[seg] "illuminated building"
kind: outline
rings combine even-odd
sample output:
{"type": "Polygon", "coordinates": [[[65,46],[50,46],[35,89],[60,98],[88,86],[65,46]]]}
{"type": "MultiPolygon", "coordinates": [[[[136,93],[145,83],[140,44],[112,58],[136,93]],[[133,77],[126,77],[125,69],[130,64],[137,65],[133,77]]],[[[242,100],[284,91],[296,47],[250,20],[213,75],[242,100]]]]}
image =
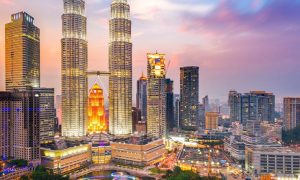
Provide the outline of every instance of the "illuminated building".
{"type": "Polygon", "coordinates": [[[284,127],[286,130],[290,130],[299,126],[300,124],[300,98],[296,98],[288,97],[286,98],[284,98],[284,127]]]}
{"type": "Polygon", "coordinates": [[[95,164],[109,164],[111,161],[111,147],[109,142],[101,141],[98,143],[93,143],[92,146],[92,162],[95,164]]]}
{"type": "Polygon", "coordinates": [[[133,132],[136,132],[137,131],[136,127],[139,122],[141,122],[141,113],[140,109],[139,109],[135,107],[133,107],[132,110],[132,120],[133,128],[132,126],[133,132]]]}
{"type": "Polygon", "coordinates": [[[137,82],[137,87],[136,104],[137,108],[141,111],[141,119],[142,121],[146,121],[147,117],[147,77],[143,76],[145,75],[143,73],[142,75],[138,81],[137,82]]]}
{"type": "Polygon", "coordinates": [[[126,165],[145,166],[153,164],[161,160],[161,159],[166,151],[165,146],[162,139],[152,139],[146,136],[134,136],[132,137],[115,140],[114,142],[111,142],[112,156],[112,161],[118,163],[124,164],[126,165]]]}
{"type": "Polygon", "coordinates": [[[84,16],[85,10],[85,0],[64,0],[64,14],[62,15],[63,33],[63,37],[61,41],[62,57],[62,130],[62,135],[69,137],[78,137],[86,135],[87,105],[88,88],[87,73],[88,56],[87,49],[88,44],[86,40],[86,17],[84,16]]]}
{"type": "Polygon", "coordinates": [[[199,67],[195,67],[193,66],[191,67],[181,67],[180,70],[180,128],[184,130],[196,130],[198,129],[200,125],[199,108],[199,67]]]}
{"type": "Polygon", "coordinates": [[[90,91],[88,103],[88,132],[89,134],[94,133],[107,132],[108,127],[107,127],[105,115],[104,98],[103,94],[103,90],[98,84],[94,84],[90,91]]]}
{"type": "Polygon", "coordinates": [[[54,105],[54,89],[52,88],[34,88],[34,92],[39,93],[39,98],[40,118],[40,142],[41,144],[53,142],[54,141],[55,131],[56,111],[54,105]]]}
{"type": "Polygon", "coordinates": [[[148,72],[148,83],[147,106],[147,134],[157,137],[162,137],[166,136],[167,129],[166,116],[166,103],[165,80],[166,73],[165,64],[165,54],[153,53],[148,53],[147,56],[148,60],[148,64],[147,68],[148,72]]]}
{"type": "Polygon", "coordinates": [[[111,18],[109,22],[110,26],[109,61],[109,69],[110,73],[109,82],[109,132],[114,135],[124,135],[132,133],[132,69],[132,54],[131,31],[130,7],[126,0],[112,0],[111,9],[111,18]]]}
{"type": "Polygon", "coordinates": [[[66,146],[62,148],[61,148],[57,146],[53,143],[41,148],[41,165],[42,165],[48,169],[52,170],[56,174],[67,174],[83,168],[88,166],[91,162],[91,155],[92,153],[90,144],[86,144],[74,141],[75,142],[69,141],[65,142],[66,146]]]}
{"type": "Polygon", "coordinates": [[[0,92],[0,108],[1,106],[0,115],[0,130],[1,134],[0,145],[1,155],[7,157],[11,157],[15,159],[23,159],[31,161],[39,160],[40,156],[40,119],[42,112],[40,105],[40,97],[43,93],[30,89],[22,91],[0,92]]]}
{"type": "Polygon", "coordinates": [[[206,112],[206,119],[205,128],[208,130],[213,130],[218,128],[218,122],[219,114],[216,112],[206,112]]]}
{"type": "Polygon", "coordinates": [[[174,128],[178,128],[177,129],[180,127],[179,122],[181,121],[179,120],[180,114],[179,116],[180,112],[180,96],[179,94],[175,94],[174,97],[174,103],[173,101],[174,105],[174,128]]]}
{"type": "Polygon", "coordinates": [[[11,22],[5,25],[5,70],[6,86],[6,90],[19,89],[26,89],[26,87],[32,87],[36,88],[40,87],[40,30],[33,24],[34,18],[29,15],[25,12],[19,12],[11,16],[11,22]]]}

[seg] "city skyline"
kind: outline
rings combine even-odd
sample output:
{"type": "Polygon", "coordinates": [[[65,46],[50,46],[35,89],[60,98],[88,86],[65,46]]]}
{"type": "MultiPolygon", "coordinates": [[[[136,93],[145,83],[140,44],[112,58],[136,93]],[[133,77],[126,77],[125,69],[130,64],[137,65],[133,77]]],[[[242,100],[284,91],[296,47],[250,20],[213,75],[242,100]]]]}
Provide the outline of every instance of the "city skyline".
{"type": "MultiPolygon", "coordinates": [[[[135,45],[133,51],[133,82],[137,80],[142,72],[146,72],[146,52],[158,51],[167,53],[167,60],[171,60],[167,77],[178,80],[179,67],[186,65],[195,65],[200,66],[200,98],[207,94],[214,98],[219,98],[226,102],[228,90],[234,89],[238,91],[261,90],[272,91],[276,96],[277,102],[282,102],[282,96],[298,96],[299,83],[290,83],[289,78],[298,76],[297,67],[300,63],[296,61],[300,54],[296,50],[299,13],[298,8],[300,4],[297,0],[287,2],[271,1],[249,1],[242,3],[235,1],[213,1],[200,3],[193,1],[183,6],[178,6],[184,1],[176,0],[161,0],[160,8],[155,8],[156,3],[152,2],[142,3],[136,0],[129,1],[132,8],[133,30],[133,41],[135,45]],[[196,29],[188,25],[194,21],[201,23],[196,29]],[[178,12],[178,18],[171,17],[172,12],[178,12]],[[156,18],[164,12],[163,18],[156,18]],[[154,42],[161,41],[159,46],[154,42]],[[152,27],[154,21],[157,26],[152,27]],[[243,71],[243,67],[249,67],[243,71]],[[249,4],[251,8],[246,8],[249,4]],[[174,33],[169,33],[170,29],[174,33]],[[179,37],[174,40],[174,36],[179,37]]],[[[21,11],[26,11],[35,18],[35,23],[41,30],[41,86],[54,87],[56,94],[60,94],[60,50],[59,46],[61,35],[61,24],[60,16],[64,10],[61,4],[54,1],[47,1],[31,3],[17,1],[1,0],[0,3],[3,9],[0,13],[0,26],[9,22],[11,14],[21,11]],[[52,11],[43,12],[42,6],[47,6],[52,11]]],[[[88,24],[88,31],[90,70],[97,66],[102,70],[108,70],[108,41],[109,1],[89,0],[87,4],[87,16],[90,20],[88,24]]],[[[0,89],[4,91],[4,29],[1,28],[0,69],[0,89]]],[[[179,81],[174,81],[175,93],[179,93],[179,81]]],[[[137,85],[133,83],[133,96],[137,85]]],[[[108,94],[108,84],[106,90],[108,94]]]]}

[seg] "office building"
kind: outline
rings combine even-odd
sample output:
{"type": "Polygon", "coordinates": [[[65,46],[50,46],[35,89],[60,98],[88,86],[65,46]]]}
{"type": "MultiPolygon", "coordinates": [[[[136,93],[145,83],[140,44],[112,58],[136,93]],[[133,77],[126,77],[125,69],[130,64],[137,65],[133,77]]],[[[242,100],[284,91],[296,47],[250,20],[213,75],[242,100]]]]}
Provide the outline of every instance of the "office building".
{"type": "Polygon", "coordinates": [[[110,29],[109,58],[109,70],[111,74],[109,78],[109,133],[116,135],[124,135],[132,133],[132,68],[132,53],[131,30],[130,7],[126,0],[112,0],[111,9],[110,29]]]}
{"type": "Polygon", "coordinates": [[[169,132],[173,130],[176,126],[174,120],[174,107],[173,103],[174,99],[173,88],[173,83],[174,83],[171,79],[167,79],[165,80],[166,98],[166,115],[167,131],[169,132]]]}
{"type": "Polygon", "coordinates": [[[94,84],[90,91],[88,99],[88,134],[99,133],[108,131],[108,124],[106,124],[106,120],[105,113],[103,89],[97,84],[94,84]]]}
{"type": "Polygon", "coordinates": [[[300,152],[299,148],[285,147],[254,147],[248,146],[250,147],[246,147],[245,162],[246,170],[252,174],[256,175],[269,174],[273,174],[276,176],[287,176],[291,175],[292,176],[300,174],[300,152]]]}
{"type": "Polygon", "coordinates": [[[40,103],[40,99],[41,93],[31,89],[22,91],[4,92],[0,92],[0,105],[2,108],[0,112],[1,136],[0,143],[1,147],[0,147],[2,156],[7,157],[11,157],[15,159],[24,159],[30,161],[37,161],[40,157],[40,116],[41,112],[40,103]]]}
{"type": "Polygon", "coordinates": [[[200,128],[205,129],[205,119],[206,121],[205,116],[205,108],[204,104],[199,104],[199,114],[200,128]]]}
{"type": "Polygon", "coordinates": [[[218,123],[219,113],[215,112],[206,112],[206,116],[205,127],[207,130],[214,130],[218,128],[218,123]]]}
{"type": "Polygon", "coordinates": [[[194,66],[190,67],[181,67],[180,70],[180,125],[181,129],[186,130],[196,130],[198,129],[200,125],[199,112],[199,67],[195,67],[194,66]]]}
{"type": "Polygon", "coordinates": [[[145,75],[143,73],[142,75],[138,81],[137,82],[137,87],[136,104],[137,108],[141,111],[141,119],[142,121],[146,121],[147,117],[147,77],[143,76],[145,75]]]}
{"type": "Polygon", "coordinates": [[[40,87],[40,32],[39,28],[34,25],[34,18],[25,12],[20,12],[15,14],[11,15],[11,22],[5,25],[5,78],[6,90],[21,89],[25,89],[28,87],[32,87],[36,88],[40,87]]]}
{"type": "Polygon", "coordinates": [[[87,48],[88,44],[86,38],[86,30],[87,32],[86,23],[87,19],[84,15],[85,11],[85,0],[64,0],[64,14],[62,15],[63,37],[61,41],[62,69],[62,135],[69,137],[78,137],[86,135],[87,107],[88,85],[87,76],[88,54],[87,48]]]}
{"type": "Polygon", "coordinates": [[[40,118],[40,143],[42,144],[49,143],[54,141],[55,132],[56,116],[56,111],[54,105],[54,89],[52,88],[34,88],[34,91],[39,94],[39,98],[40,118]]]}
{"type": "Polygon", "coordinates": [[[166,73],[165,64],[165,54],[153,53],[148,53],[147,56],[148,60],[148,64],[147,68],[148,72],[148,83],[147,106],[147,133],[155,137],[162,137],[166,136],[167,131],[166,112],[166,103],[165,80],[166,73]]]}
{"type": "Polygon", "coordinates": [[[284,101],[284,127],[286,130],[290,130],[300,125],[300,98],[285,97],[283,101],[284,101]]]}
{"type": "Polygon", "coordinates": [[[127,165],[142,166],[140,167],[147,166],[153,164],[162,160],[163,156],[166,151],[165,146],[162,139],[153,139],[149,137],[145,136],[133,136],[128,138],[118,139],[111,143],[112,162],[119,163],[126,165],[127,165]]]}
{"type": "Polygon", "coordinates": [[[80,169],[87,167],[91,164],[92,160],[92,154],[91,145],[83,142],[75,141],[64,141],[66,142],[62,142],[63,146],[58,145],[55,143],[48,144],[48,145],[41,148],[41,165],[51,170],[56,174],[60,174],[65,175],[80,169]]]}
{"type": "Polygon", "coordinates": [[[240,100],[241,94],[234,90],[232,90],[229,92],[228,101],[228,105],[230,108],[230,120],[233,121],[240,121],[241,116],[240,112],[241,113],[240,109],[241,109],[240,105],[240,100]]]}
{"type": "Polygon", "coordinates": [[[272,93],[268,93],[264,91],[252,91],[249,93],[242,94],[235,91],[230,91],[229,93],[228,104],[230,107],[230,116],[231,120],[236,121],[238,121],[245,125],[246,124],[248,120],[254,120],[265,121],[274,122],[275,118],[275,97],[272,93]]]}

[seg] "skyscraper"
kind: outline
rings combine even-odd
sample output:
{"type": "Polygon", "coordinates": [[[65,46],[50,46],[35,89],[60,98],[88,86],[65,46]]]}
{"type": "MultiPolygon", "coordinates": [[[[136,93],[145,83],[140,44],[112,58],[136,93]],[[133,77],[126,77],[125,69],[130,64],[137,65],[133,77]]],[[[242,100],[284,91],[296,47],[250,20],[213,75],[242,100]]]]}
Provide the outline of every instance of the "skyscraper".
{"type": "Polygon", "coordinates": [[[124,135],[132,133],[132,54],[131,31],[130,7],[126,0],[112,0],[111,9],[110,29],[109,56],[109,70],[111,74],[109,78],[109,133],[116,135],[124,135]]]}
{"type": "Polygon", "coordinates": [[[241,109],[240,104],[241,106],[240,102],[241,94],[234,90],[232,90],[229,92],[228,99],[228,105],[230,108],[230,120],[233,121],[240,121],[241,116],[240,107],[241,109]]]}
{"type": "Polygon", "coordinates": [[[180,115],[179,116],[180,112],[180,96],[179,94],[175,94],[174,97],[174,103],[173,101],[174,109],[174,128],[178,128],[180,127],[179,123],[179,119],[180,115]]]}
{"type": "Polygon", "coordinates": [[[229,94],[228,103],[230,107],[230,116],[233,121],[239,121],[245,125],[246,124],[248,120],[252,120],[265,121],[274,122],[275,116],[275,97],[272,93],[268,93],[264,91],[252,91],[249,93],[242,94],[235,91],[230,91],[229,94]]]}
{"type": "Polygon", "coordinates": [[[40,159],[40,115],[41,111],[40,104],[40,98],[41,94],[35,90],[29,89],[28,90],[18,91],[4,92],[0,92],[0,105],[1,109],[0,114],[0,124],[1,135],[0,144],[2,147],[0,148],[2,156],[11,157],[15,159],[36,160],[40,159]]]}
{"type": "Polygon", "coordinates": [[[92,88],[90,89],[88,105],[88,133],[91,134],[96,133],[107,132],[108,128],[108,126],[106,123],[105,110],[104,103],[104,99],[103,90],[98,84],[94,84],[92,88]]]}
{"type": "Polygon", "coordinates": [[[290,130],[300,125],[300,98],[287,97],[283,99],[284,103],[284,127],[286,130],[290,130]]]}
{"type": "Polygon", "coordinates": [[[86,17],[84,16],[85,10],[85,0],[64,0],[64,14],[62,15],[63,37],[61,41],[62,47],[62,110],[62,136],[75,137],[84,136],[86,133],[87,107],[88,86],[87,75],[88,54],[86,36],[86,17]]]}
{"type": "Polygon", "coordinates": [[[198,129],[200,125],[199,112],[199,67],[192,66],[190,67],[181,67],[180,70],[180,125],[183,130],[196,130],[198,129]]]}
{"type": "Polygon", "coordinates": [[[147,67],[148,75],[148,83],[147,106],[147,133],[153,136],[158,137],[162,137],[166,136],[167,131],[166,114],[166,103],[165,80],[166,73],[165,64],[165,54],[153,53],[147,53],[148,63],[147,67]]]}
{"type": "Polygon", "coordinates": [[[52,88],[33,88],[34,92],[39,95],[39,104],[40,112],[39,110],[40,118],[40,142],[41,144],[45,144],[50,143],[54,141],[55,132],[56,116],[56,111],[54,105],[54,89],[52,88]]]}
{"type": "Polygon", "coordinates": [[[176,127],[174,120],[174,106],[173,102],[174,100],[173,87],[173,83],[174,83],[171,79],[167,79],[165,80],[166,98],[166,114],[167,130],[168,132],[172,131],[174,127],[176,127]]]}
{"type": "Polygon", "coordinates": [[[146,121],[147,115],[147,77],[143,76],[145,75],[143,73],[142,75],[138,81],[137,82],[137,87],[136,104],[137,108],[141,111],[141,119],[142,121],[146,121]]]}
{"type": "Polygon", "coordinates": [[[34,24],[34,18],[25,12],[21,12],[11,15],[11,22],[5,25],[5,66],[6,90],[19,89],[26,89],[26,87],[40,87],[40,30],[34,24]]]}

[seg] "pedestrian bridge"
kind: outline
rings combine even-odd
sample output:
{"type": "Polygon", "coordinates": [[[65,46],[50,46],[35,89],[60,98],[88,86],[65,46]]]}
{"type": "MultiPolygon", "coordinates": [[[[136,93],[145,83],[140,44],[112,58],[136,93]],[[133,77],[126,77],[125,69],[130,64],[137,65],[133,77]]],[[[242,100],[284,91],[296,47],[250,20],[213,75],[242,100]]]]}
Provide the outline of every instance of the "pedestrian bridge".
{"type": "MultiPolygon", "coordinates": [[[[133,169],[125,167],[115,166],[117,165],[108,164],[110,165],[92,165],[87,168],[81,170],[81,171],[74,173],[70,174],[70,179],[74,180],[84,176],[90,173],[100,171],[115,171],[126,172],[132,175],[137,176],[148,177],[156,179],[160,179],[160,176],[155,175],[151,175],[151,173],[149,170],[139,169],[133,169]]],[[[126,176],[128,180],[129,179],[134,178],[130,176],[126,176]]],[[[88,179],[90,178],[85,178],[88,179]]],[[[92,180],[92,177],[91,178],[92,180]]]]}

